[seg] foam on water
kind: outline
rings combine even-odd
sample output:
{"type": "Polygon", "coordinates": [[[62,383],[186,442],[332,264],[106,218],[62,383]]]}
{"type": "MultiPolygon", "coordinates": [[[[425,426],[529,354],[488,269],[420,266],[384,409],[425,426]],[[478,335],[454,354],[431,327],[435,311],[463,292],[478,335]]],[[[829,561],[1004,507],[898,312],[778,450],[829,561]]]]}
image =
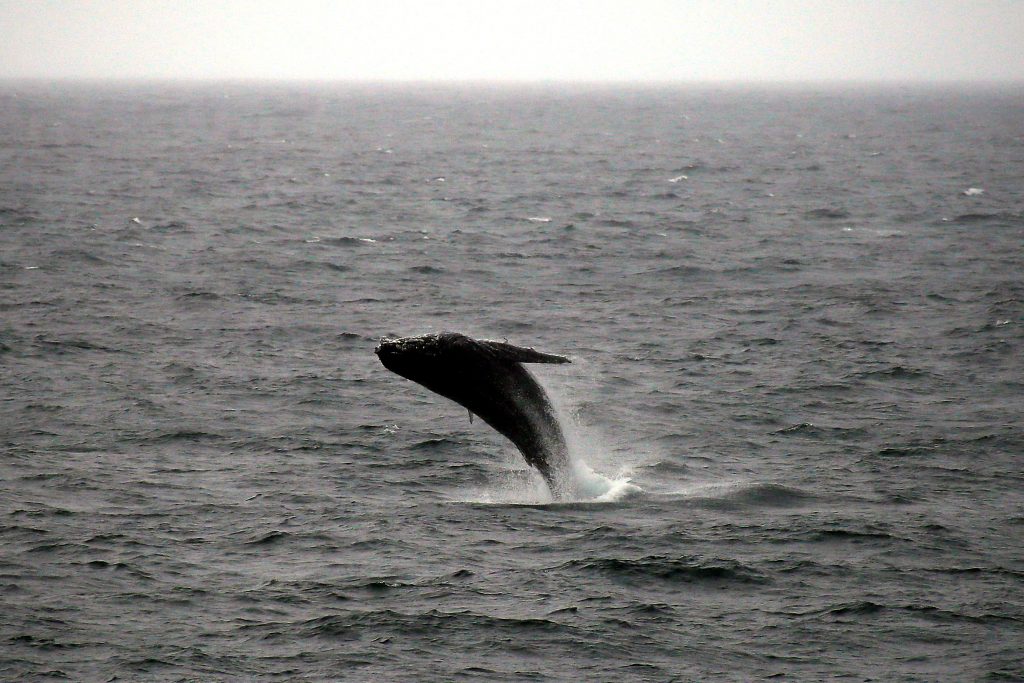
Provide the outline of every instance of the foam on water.
{"type": "Polygon", "coordinates": [[[572,462],[575,494],[571,502],[617,502],[643,492],[642,488],[632,483],[630,477],[613,475],[608,477],[594,471],[586,462],[581,459],[574,457],[572,462]]]}

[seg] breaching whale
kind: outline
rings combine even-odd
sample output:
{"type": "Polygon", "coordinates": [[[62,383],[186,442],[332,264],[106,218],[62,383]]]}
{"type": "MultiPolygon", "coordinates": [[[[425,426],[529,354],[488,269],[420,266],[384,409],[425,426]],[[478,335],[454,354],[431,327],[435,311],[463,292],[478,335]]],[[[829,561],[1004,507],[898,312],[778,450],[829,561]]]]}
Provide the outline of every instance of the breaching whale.
{"type": "Polygon", "coordinates": [[[552,405],[540,384],[522,364],[527,363],[569,363],[568,358],[496,341],[475,339],[459,333],[447,332],[402,338],[383,337],[374,351],[386,368],[464,406],[500,433],[512,441],[529,464],[540,472],[555,498],[564,498],[568,493],[570,465],[566,441],[552,405]]]}

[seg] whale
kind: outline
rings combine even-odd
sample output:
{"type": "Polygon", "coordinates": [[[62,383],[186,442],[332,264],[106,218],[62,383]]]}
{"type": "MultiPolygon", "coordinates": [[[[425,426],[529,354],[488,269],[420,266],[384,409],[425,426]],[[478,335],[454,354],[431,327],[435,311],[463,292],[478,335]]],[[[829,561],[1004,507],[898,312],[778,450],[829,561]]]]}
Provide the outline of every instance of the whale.
{"type": "Polygon", "coordinates": [[[562,364],[571,362],[568,358],[500,341],[478,339],[456,332],[444,332],[408,337],[382,337],[375,349],[375,353],[385,368],[467,408],[471,419],[475,415],[512,442],[528,464],[540,473],[555,499],[562,499],[571,494],[570,462],[566,440],[553,405],[539,382],[524,365],[532,363],[562,364]]]}

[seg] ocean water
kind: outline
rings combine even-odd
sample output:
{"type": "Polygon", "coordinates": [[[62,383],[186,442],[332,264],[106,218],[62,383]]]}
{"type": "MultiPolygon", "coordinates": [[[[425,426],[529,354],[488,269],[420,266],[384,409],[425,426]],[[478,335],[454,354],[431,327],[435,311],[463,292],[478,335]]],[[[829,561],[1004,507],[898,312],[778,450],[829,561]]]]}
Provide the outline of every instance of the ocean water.
{"type": "Polygon", "coordinates": [[[634,88],[167,85],[87,86],[7,83],[0,90],[0,679],[15,681],[469,680],[474,681],[1013,681],[1024,676],[1024,89],[634,88]],[[384,370],[372,353],[379,336],[443,331],[500,339],[571,357],[573,364],[534,368],[557,403],[578,464],[581,496],[557,504],[511,445],[460,407],[384,370]]]}

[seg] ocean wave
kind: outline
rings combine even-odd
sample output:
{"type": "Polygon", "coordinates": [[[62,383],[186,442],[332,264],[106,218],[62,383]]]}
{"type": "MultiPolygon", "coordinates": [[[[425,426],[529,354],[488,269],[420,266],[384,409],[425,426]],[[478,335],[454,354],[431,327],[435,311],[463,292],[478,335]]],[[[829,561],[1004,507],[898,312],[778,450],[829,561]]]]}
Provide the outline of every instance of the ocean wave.
{"type": "Polygon", "coordinates": [[[798,436],[818,438],[855,439],[860,439],[868,434],[867,430],[857,427],[820,426],[807,422],[803,422],[774,431],[773,433],[786,436],[798,436]]]}
{"type": "Polygon", "coordinates": [[[658,555],[650,555],[635,559],[609,558],[593,558],[572,560],[555,568],[602,574],[612,579],[633,583],[653,580],[674,583],[711,584],[731,583],[746,584],[767,583],[767,578],[759,572],[734,560],[707,560],[691,557],[673,557],[658,555]]]}
{"type": "Polygon", "coordinates": [[[918,379],[936,376],[925,370],[899,365],[894,365],[888,367],[879,369],[867,370],[847,375],[845,379],[918,379]]]}
{"type": "Polygon", "coordinates": [[[110,265],[110,261],[94,253],[82,248],[67,248],[65,249],[58,249],[51,252],[50,257],[58,264],[62,266],[68,262],[83,263],[94,265],[110,265]]]}
{"type": "Polygon", "coordinates": [[[120,350],[83,339],[56,339],[44,337],[43,335],[37,335],[33,342],[36,347],[57,354],[73,353],[83,351],[98,351],[106,353],[118,353],[120,350]]]}
{"type": "Polygon", "coordinates": [[[927,621],[953,623],[971,623],[991,625],[1006,622],[1024,624],[1024,618],[991,612],[972,614],[927,604],[889,604],[868,599],[836,603],[819,609],[797,612],[782,612],[789,616],[805,618],[821,618],[841,620],[856,618],[872,617],[886,613],[901,613],[927,621]]]}
{"type": "Polygon", "coordinates": [[[883,457],[901,457],[931,455],[935,454],[941,446],[942,442],[927,441],[923,442],[920,441],[903,444],[886,446],[876,451],[877,455],[883,457]]]}
{"type": "Polygon", "coordinates": [[[316,301],[286,294],[280,291],[242,291],[238,296],[252,302],[267,305],[313,304],[318,302],[316,301]]]}
{"type": "Polygon", "coordinates": [[[776,483],[706,483],[694,484],[666,495],[706,507],[728,508],[747,507],[783,508],[804,506],[817,499],[815,495],[798,488],[776,483]]]}
{"type": "Polygon", "coordinates": [[[415,273],[427,275],[441,274],[447,271],[444,268],[437,266],[422,264],[421,265],[411,266],[408,270],[415,273]]]}
{"type": "Polygon", "coordinates": [[[339,237],[322,237],[318,239],[319,243],[335,247],[352,248],[366,247],[377,242],[375,239],[366,237],[343,236],[339,237]]]}
{"type": "Polygon", "coordinates": [[[219,441],[227,438],[223,435],[218,433],[199,430],[193,430],[181,429],[183,430],[163,431],[157,430],[144,435],[140,435],[136,440],[141,443],[153,444],[170,443],[177,442],[196,443],[208,441],[219,441]]]}
{"type": "Polygon", "coordinates": [[[826,207],[809,210],[803,213],[805,217],[811,219],[825,219],[832,220],[850,218],[850,213],[846,209],[830,207],[826,207]]]}
{"type": "Polygon", "coordinates": [[[703,278],[713,274],[713,272],[701,267],[689,265],[677,265],[646,271],[639,274],[645,276],[653,275],[668,276],[683,279],[692,279],[703,278]]]}
{"type": "Polygon", "coordinates": [[[185,222],[173,220],[165,223],[158,223],[153,225],[149,230],[156,232],[164,233],[183,234],[193,232],[192,226],[185,222]]]}
{"type": "Polygon", "coordinates": [[[244,542],[248,545],[267,545],[276,544],[292,537],[292,534],[288,532],[280,530],[276,530],[260,534],[251,540],[244,542]]]}
{"type": "Polygon", "coordinates": [[[878,531],[847,529],[825,529],[809,532],[805,537],[807,541],[824,543],[837,542],[850,542],[854,543],[896,540],[902,540],[885,531],[878,531]]]}
{"type": "Polygon", "coordinates": [[[943,219],[943,222],[951,223],[961,225],[966,225],[986,223],[997,225],[1010,226],[1018,226],[1024,224],[1024,213],[1002,212],[971,212],[954,216],[952,219],[943,219]]]}
{"type": "Polygon", "coordinates": [[[186,302],[205,301],[218,301],[221,297],[216,293],[211,291],[199,290],[190,291],[177,295],[178,299],[186,302]]]}
{"type": "Polygon", "coordinates": [[[248,634],[257,633],[264,639],[289,638],[317,638],[362,640],[370,633],[381,632],[418,637],[430,637],[432,633],[451,631],[477,634],[486,633],[490,639],[499,634],[521,635],[525,632],[567,633],[576,632],[577,628],[555,620],[537,617],[522,618],[494,616],[468,610],[443,611],[434,609],[422,612],[405,612],[392,609],[375,610],[347,610],[294,622],[268,622],[247,624],[238,628],[239,632],[248,634]]]}
{"type": "Polygon", "coordinates": [[[299,260],[288,265],[290,269],[302,271],[312,271],[323,270],[331,272],[344,273],[351,271],[353,269],[351,265],[329,261],[315,260],[312,259],[308,260],[299,260]]]}
{"type": "Polygon", "coordinates": [[[450,450],[454,448],[463,448],[463,444],[447,437],[432,437],[415,442],[408,446],[408,450],[419,451],[427,451],[450,450]]]}

